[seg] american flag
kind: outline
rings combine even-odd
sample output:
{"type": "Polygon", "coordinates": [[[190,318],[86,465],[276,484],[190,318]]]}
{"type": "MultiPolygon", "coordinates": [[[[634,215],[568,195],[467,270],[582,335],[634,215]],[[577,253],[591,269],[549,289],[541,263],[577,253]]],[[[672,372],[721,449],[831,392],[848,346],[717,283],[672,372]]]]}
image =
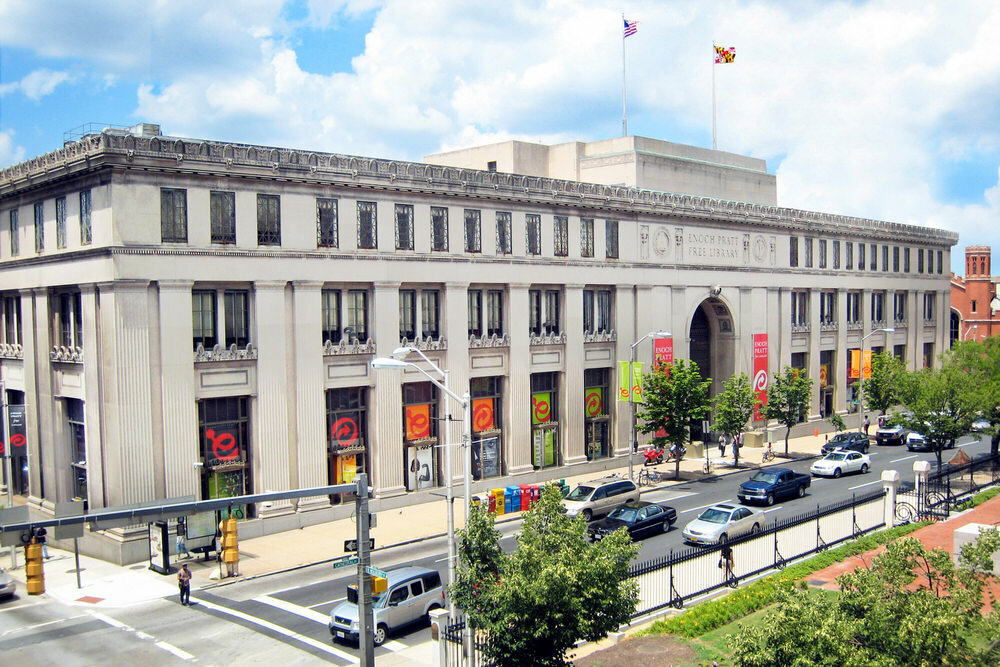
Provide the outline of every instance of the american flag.
{"type": "Polygon", "coordinates": [[[714,64],[720,64],[731,63],[735,61],[735,47],[730,47],[714,46],[714,64]]]}
{"type": "Polygon", "coordinates": [[[636,21],[628,21],[627,19],[623,19],[624,21],[624,33],[623,38],[636,34],[638,22],[636,21]]]}

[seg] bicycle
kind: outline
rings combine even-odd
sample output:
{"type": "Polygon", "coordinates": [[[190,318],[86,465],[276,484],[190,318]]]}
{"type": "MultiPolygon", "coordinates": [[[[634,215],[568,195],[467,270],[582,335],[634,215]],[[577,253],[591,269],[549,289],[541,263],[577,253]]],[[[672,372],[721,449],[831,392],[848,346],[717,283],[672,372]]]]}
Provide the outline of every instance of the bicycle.
{"type": "Polygon", "coordinates": [[[761,462],[766,463],[774,460],[775,456],[772,448],[771,443],[768,443],[766,448],[763,452],[761,462]]]}
{"type": "Polygon", "coordinates": [[[711,474],[713,467],[712,463],[710,459],[706,459],[702,467],[703,472],[706,474],[711,474]]]}
{"type": "Polygon", "coordinates": [[[647,469],[642,469],[639,473],[637,479],[638,486],[652,486],[657,484],[659,480],[659,473],[656,471],[651,471],[647,469]]]}

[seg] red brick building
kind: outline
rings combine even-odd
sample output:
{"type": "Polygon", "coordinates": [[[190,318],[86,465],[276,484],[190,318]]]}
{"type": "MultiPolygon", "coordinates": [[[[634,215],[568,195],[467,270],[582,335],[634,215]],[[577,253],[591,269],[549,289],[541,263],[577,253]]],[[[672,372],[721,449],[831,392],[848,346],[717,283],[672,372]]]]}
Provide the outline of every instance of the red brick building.
{"type": "Polygon", "coordinates": [[[987,337],[1000,334],[1000,297],[997,290],[1000,277],[993,277],[991,270],[991,246],[967,246],[966,250],[965,269],[965,277],[951,273],[951,307],[950,340],[953,344],[955,340],[981,340],[987,337]]]}

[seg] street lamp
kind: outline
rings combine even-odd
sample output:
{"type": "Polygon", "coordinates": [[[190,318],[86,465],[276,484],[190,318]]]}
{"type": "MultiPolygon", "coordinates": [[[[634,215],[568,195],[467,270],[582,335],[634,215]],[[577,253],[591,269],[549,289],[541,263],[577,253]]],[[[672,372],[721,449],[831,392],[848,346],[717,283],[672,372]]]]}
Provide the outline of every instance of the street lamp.
{"type": "Polygon", "coordinates": [[[672,336],[671,332],[661,331],[654,331],[648,333],[638,340],[631,344],[629,370],[629,399],[631,414],[631,432],[632,440],[628,457],[628,473],[630,481],[633,477],[633,461],[637,448],[636,413],[634,398],[634,387],[635,383],[634,376],[635,352],[637,346],[648,338],[667,338],[672,336]]]}
{"type": "Polygon", "coordinates": [[[882,328],[876,329],[863,336],[860,341],[859,379],[859,401],[858,405],[859,419],[859,432],[863,432],[864,402],[864,343],[866,339],[879,332],[892,333],[896,330],[891,328],[882,328]]]}
{"type": "Polygon", "coordinates": [[[967,329],[967,330],[964,335],[962,340],[969,340],[970,334],[978,328],[978,325],[974,325],[967,329]]]}
{"type": "MultiPolygon", "coordinates": [[[[460,397],[448,388],[449,373],[441,369],[435,364],[419,349],[407,346],[395,348],[391,357],[376,357],[370,363],[372,368],[378,370],[394,370],[401,371],[407,368],[413,368],[422,374],[436,386],[461,405],[463,416],[463,427],[462,446],[465,450],[464,485],[465,517],[468,524],[468,514],[471,503],[471,401],[469,391],[460,397]],[[411,352],[415,353],[440,376],[440,380],[431,375],[417,364],[403,360],[411,352]]],[[[445,462],[447,513],[448,559],[448,575],[449,587],[455,583],[455,570],[457,559],[457,552],[455,534],[453,481],[451,453],[447,448],[451,445],[445,444],[445,462]]],[[[454,616],[455,608],[451,596],[449,596],[450,611],[454,616]]]]}

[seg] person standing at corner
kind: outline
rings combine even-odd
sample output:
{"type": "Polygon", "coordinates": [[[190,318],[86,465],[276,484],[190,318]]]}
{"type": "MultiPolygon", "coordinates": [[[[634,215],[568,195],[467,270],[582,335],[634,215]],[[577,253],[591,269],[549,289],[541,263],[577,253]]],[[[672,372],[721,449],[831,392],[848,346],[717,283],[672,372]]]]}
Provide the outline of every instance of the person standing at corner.
{"type": "Polygon", "coordinates": [[[47,531],[44,526],[40,526],[35,529],[34,537],[36,543],[42,545],[43,559],[49,559],[50,557],[47,550],[47,531]]]}
{"type": "Polygon", "coordinates": [[[870,422],[868,415],[865,415],[863,423],[863,429],[866,436],[866,438],[869,434],[870,422]]]}
{"type": "Polygon", "coordinates": [[[188,606],[190,602],[190,583],[192,576],[187,564],[185,562],[178,573],[178,580],[180,592],[180,601],[183,606],[188,606]]]}
{"type": "Polygon", "coordinates": [[[720,454],[720,457],[725,457],[726,441],[726,436],[723,432],[719,437],[718,445],[720,454]]]}

